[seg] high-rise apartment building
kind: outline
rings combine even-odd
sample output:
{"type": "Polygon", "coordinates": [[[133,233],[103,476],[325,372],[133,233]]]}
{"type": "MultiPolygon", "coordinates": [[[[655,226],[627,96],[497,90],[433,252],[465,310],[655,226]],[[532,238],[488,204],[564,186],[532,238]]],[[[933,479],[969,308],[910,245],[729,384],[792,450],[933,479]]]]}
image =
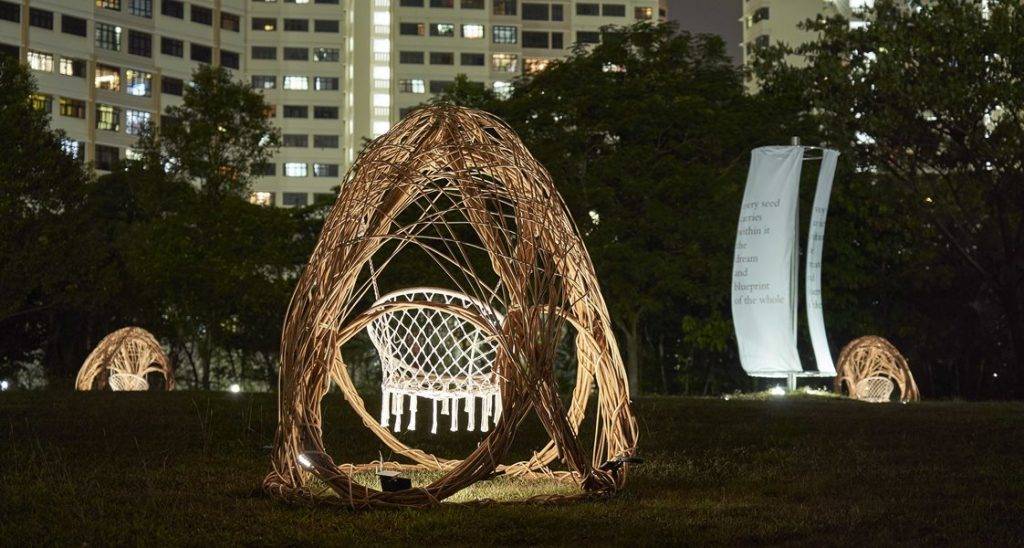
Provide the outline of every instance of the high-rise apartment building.
{"type": "MultiPolygon", "coordinates": [[[[873,0],[731,0],[743,3],[743,14],[740,21],[743,31],[743,63],[748,64],[757,48],[782,42],[794,48],[815,38],[814,33],[799,28],[800,23],[819,16],[828,17],[839,15],[855,20],[862,8],[872,5],[873,0]]],[[[799,56],[792,56],[788,61],[797,66],[804,62],[799,56]]]]}
{"type": "Polygon", "coordinates": [[[256,202],[288,206],[305,204],[331,193],[367,138],[382,134],[408,109],[439,93],[459,74],[502,93],[518,75],[542,69],[549,60],[566,55],[574,43],[599,43],[601,26],[665,19],[665,0],[613,0],[593,2],[559,0],[0,0],[0,53],[16,56],[30,67],[38,83],[37,105],[51,112],[53,126],[68,133],[67,151],[105,171],[121,158],[130,157],[139,127],[146,122],[159,123],[164,107],[179,104],[193,68],[201,63],[224,66],[263,92],[283,136],[283,146],[254,186],[256,202]]]}

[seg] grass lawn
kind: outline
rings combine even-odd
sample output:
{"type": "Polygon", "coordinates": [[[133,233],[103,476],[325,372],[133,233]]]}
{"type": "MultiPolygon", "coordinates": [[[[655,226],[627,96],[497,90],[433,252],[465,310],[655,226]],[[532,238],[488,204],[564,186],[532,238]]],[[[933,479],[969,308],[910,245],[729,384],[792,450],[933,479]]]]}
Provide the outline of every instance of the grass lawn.
{"type": "MultiPolygon", "coordinates": [[[[271,394],[6,392],[0,395],[0,544],[26,546],[40,544],[313,544],[529,544],[802,543],[825,544],[1024,544],[1024,404],[929,402],[912,405],[875,405],[807,396],[773,401],[645,398],[635,403],[640,423],[640,452],[647,462],[633,470],[626,490],[610,500],[564,505],[504,504],[485,506],[444,505],[430,510],[355,513],[333,507],[286,504],[267,498],[258,487],[269,466],[269,449],[276,423],[276,398],[271,394]]],[[[325,402],[325,439],[336,461],[364,462],[376,457],[381,444],[356,422],[336,394],[325,402]]],[[[420,431],[411,440],[451,458],[469,451],[480,434],[430,435],[420,431]]],[[[549,486],[492,484],[479,487],[478,495],[529,494],[549,486]]],[[[536,424],[528,424],[516,441],[520,455],[539,446],[544,437],[536,424]]]]}

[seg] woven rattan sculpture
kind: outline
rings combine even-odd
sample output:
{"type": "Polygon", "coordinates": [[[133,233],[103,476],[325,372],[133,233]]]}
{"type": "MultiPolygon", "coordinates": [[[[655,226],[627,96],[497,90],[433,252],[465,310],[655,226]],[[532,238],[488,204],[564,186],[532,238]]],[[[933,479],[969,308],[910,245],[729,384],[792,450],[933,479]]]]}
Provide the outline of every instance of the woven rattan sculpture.
{"type": "MultiPolygon", "coordinates": [[[[904,402],[920,400],[920,394],[906,360],[894,346],[885,339],[877,336],[865,336],[851,342],[841,351],[838,362],[835,389],[837,393],[847,393],[851,398],[878,401],[881,391],[885,388],[884,384],[877,386],[872,383],[860,384],[866,380],[876,377],[882,377],[891,381],[899,391],[899,399],[904,402]]],[[[887,395],[892,391],[891,387],[886,391],[887,395]]],[[[889,401],[887,397],[882,401],[889,401]]]]}
{"type": "Polygon", "coordinates": [[[591,260],[550,177],[503,122],[483,112],[447,106],[434,106],[413,112],[364,150],[344,181],[310,261],[295,290],[282,335],[278,429],[271,471],[263,487],[274,496],[292,499],[314,496],[306,483],[312,473],[338,496],[324,499],[354,508],[434,505],[475,482],[498,474],[553,475],[577,481],[582,492],[569,498],[611,493],[622,486],[636,446],[636,423],[630,408],[624,370],[591,260]],[[495,342],[493,370],[501,395],[501,416],[472,453],[460,460],[449,460],[403,444],[369,412],[354,386],[339,348],[384,315],[415,309],[438,310],[471,325],[495,342]],[[412,462],[399,467],[444,472],[442,477],[423,487],[382,492],[355,482],[353,474],[383,463],[337,466],[325,450],[321,432],[321,401],[333,379],[363,423],[399,456],[412,462]],[[381,275],[397,255],[412,250],[446,276],[453,289],[484,307],[424,298],[387,300],[371,305],[381,275]],[[552,440],[528,461],[502,465],[517,428],[530,412],[536,413],[552,440]],[[567,410],[558,393],[553,372],[558,344],[570,329],[574,330],[578,364],[575,387],[567,410]],[[594,444],[587,456],[576,434],[595,384],[598,398],[594,444]],[[547,467],[558,456],[569,470],[558,473],[547,467]],[[500,322],[488,310],[504,315],[500,322]]]}
{"type": "Polygon", "coordinates": [[[76,389],[84,391],[109,387],[113,391],[141,391],[150,389],[146,376],[156,371],[163,375],[166,389],[171,390],[174,385],[173,371],[168,358],[155,338],[146,330],[136,327],[128,327],[117,330],[104,337],[83,363],[76,380],[76,389]]]}

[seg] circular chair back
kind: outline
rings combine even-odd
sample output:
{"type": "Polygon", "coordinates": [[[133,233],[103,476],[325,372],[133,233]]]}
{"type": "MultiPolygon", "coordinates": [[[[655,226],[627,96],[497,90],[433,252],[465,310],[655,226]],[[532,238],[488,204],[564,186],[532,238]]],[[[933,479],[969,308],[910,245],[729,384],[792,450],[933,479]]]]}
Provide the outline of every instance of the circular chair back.
{"type": "Polygon", "coordinates": [[[108,379],[108,383],[112,391],[146,391],[149,387],[147,380],[141,375],[125,373],[112,373],[108,379]]]}
{"type": "MultiPolygon", "coordinates": [[[[405,397],[409,398],[409,419],[407,429],[415,430],[418,397],[433,401],[432,433],[436,433],[438,409],[451,417],[451,431],[458,431],[460,400],[464,405],[467,416],[467,430],[473,431],[476,424],[476,399],[481,398],[480,431],[487,431],[492,420],[496,424],[501,411],[500,387],[493,369],[499,345],[494,337],[467,320],[447,310],[425,306],[390,310],[376,317],[367,327],[370,339],[379,354],[382,370],[382,402],[380,424],[386,427],[394,417],[393,430],[401,431],[402,416],[405,410],[405,397]]],[[[424,302],[445,304],[468,309],[489,321],[496,329],[500,327],[503,317],[485,304],[471,297],[454,291],[434,288],[412,288],[387,294],[379,298],[373,306],[398,302],[424,302]]]]}
{"type": "Polygon", "coordinates": [[[881,376],[872,376],[860,380],[856,385],[856,397],[858,400],[877,403],[890,401],[895,385],[889,378],[881,376]]]}

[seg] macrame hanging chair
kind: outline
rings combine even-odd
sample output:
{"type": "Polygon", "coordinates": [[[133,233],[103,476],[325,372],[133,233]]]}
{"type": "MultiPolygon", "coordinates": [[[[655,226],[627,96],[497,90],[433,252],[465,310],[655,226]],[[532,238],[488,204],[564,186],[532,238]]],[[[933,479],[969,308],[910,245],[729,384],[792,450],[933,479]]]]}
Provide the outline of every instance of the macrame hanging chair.
{"type": "MultiPolygon", "coordinates": [[[[424,306],[420,307],[390,309],[375,318],[367,327],[369,337],[380,357],[382,372],[382,399],[380,425],[387,428],[391,423],[395,432],[401,431],[404,413],[408,412],[407,430],[415,430],[419,397],[432,401],[432,434],[437,432],[438,414],[449,415],[451,431],[458,431],[460,406],[467,412],[466,430],[474,432],[478,422],[480,431],[488,432],[492,423],[496,424],[501,412],[500,386],[494,370],[494,363],[499,344],[497,340],[461,317],[447,310],[424,306]]],[[[440,303],[469,310],[487,320],[499,331],[504,317],[474,298],[454,291],[434,288],[413,288],[390,293],[377,299],[373,307],[394,303],[440,303]]]]}

